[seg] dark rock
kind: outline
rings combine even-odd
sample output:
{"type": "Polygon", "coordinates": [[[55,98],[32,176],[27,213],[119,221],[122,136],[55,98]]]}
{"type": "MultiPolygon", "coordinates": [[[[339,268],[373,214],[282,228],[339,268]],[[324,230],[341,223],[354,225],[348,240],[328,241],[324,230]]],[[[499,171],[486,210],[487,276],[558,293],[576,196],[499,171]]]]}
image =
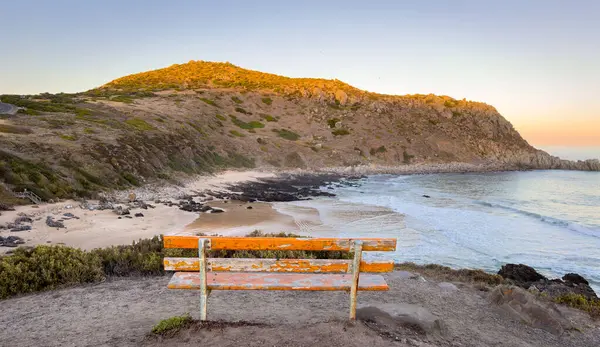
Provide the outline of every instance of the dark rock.
{"type": "Polygon", "coordinates": [[[561,278],[566,282],[576,284],[582,284],[589,285],[589,282],[584,278],[580,275],[575,273],[569,273],[565,275],[561,278]]]}
{"type": "Polygon", "coordinates": [[[46,223],[49,227],[61,228],[65,228],[64,224],[62,222],[56,221],[51,216],[47,216],[46,223]]]}
{"type": "Polygon", "coordinates": [[[221,213],[226,212],[222,209],[216,208],[212,208],[210,212],[211,213],[221,213]]]}
{"type": "Polygon", "coordinates": [[[422,197],[427,198],[431,198],[431,196],[427,195],[422,195],[422,197]]]}
{"type": "Polygon", "coordinates": [[[180,210],[186,211],[189,212],[201,212],[204,205],[202,203],[198,203],[192,200],[188,200],[186,201],[181,201],[179,205],[180,210]]]}
{"type": "Polygon", "coordinates": [[[253,209],[253,207],[251,206],[247,206],[246,209],[253,209]]]}
{"type": "Polygon", "coordinates": [[[121,215],[120,217],[119,215],[118,219],[122,219],[121,215]]]}
{"type": "Polygon", "coordinates": [[[528,288],[532,282],[542,281],[546,282],[548,279],[533,269],[533,268],[523,264],[507,264],[503,265],[498,274],[504,278],[513,280],[517,285],[521,287],[528,288]]]}
{"type": "Polygon", "coordinates": [[[17,236],[12,236],[4,237],[0,236],[0,246],[9,247],[16,247],[21,244],[24,244],[25,242],[23,239],[17,236]]]}
{"type": "Polygon", "coordinates": [[[145,216],[141,213],[135,213],[135,217],[143,217],[145,216]]]}
{"type": "Polygon", "coordinates": [[[213,209],[210,206],[206,205],[205,205],[200,208],[200,212],[207,212],[213,209]]]}
{"type": "Polygon", "coordinates": [[[32,229],[32,227],[28,225],[20,225],[16,226],[9,231],[14,232],[27,231],[32,229]]]}
{"type": "Polygon", "coordinates": [[[69,218],[78,219],[80,218],[71,213],[65,213],[62,215],[69,218]]]}
{"type": "Polygon", "coordinates": [[[126,215],[125,218],[131,219],[134,218],[129,215],[126,215]]]}
{"type": "Polygon", "coordinates": [[[11,206],[4,203],[0,203],[0,211],[15,211],[15,209],[11,207],[11,206]]]}

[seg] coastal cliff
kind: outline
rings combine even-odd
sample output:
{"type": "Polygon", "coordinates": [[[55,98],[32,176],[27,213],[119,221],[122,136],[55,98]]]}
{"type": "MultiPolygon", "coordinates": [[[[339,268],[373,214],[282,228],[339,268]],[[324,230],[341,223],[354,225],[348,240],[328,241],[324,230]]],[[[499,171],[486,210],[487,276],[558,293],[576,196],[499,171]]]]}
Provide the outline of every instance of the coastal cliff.
{"type": "Polygon", "coordinates": [[[157,180],[176,180],[190,174],[211,172],[230,167],[256,167],[270,169],[320,169],[334,167],[403,167],[411,165],[456,167],[455,162],[499,169],[559,169],[600,171],[599,160],[577,161],[561,160],[531,146],[495,108],[487,104],[433,95],[392,96],[363,91],[337,80],[284,77],[240,68],[230,63],[192,62],[123,77],[96,89],[76,94],[45,94],[33,96],[1,95],[1,101],[21,108],[18,114],[1,116],[0,129],[0,197],[5,189],[34,191],[43,198],[88,196],[105,189],[124,189],[157,180]]]}

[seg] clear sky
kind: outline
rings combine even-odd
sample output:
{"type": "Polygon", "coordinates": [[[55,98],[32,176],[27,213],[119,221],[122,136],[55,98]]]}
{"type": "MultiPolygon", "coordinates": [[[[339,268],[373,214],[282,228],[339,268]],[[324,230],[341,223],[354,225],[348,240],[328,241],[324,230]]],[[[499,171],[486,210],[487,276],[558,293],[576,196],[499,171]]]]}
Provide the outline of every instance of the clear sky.
{"type": "Polygon", "coordinates": [[[323,1],[197,0],[193,1],[61,0],[2,1],[0,15],[0,93],[76,92],[93,88],[121,76],[194,60],[227,61],[246,68],[295,77],[337,78],[362,89],[389,94],[436,93],[493,104],[534,146],[600,146],[600,1],[506,0],[435,1],[365,0],[323,1]]]}

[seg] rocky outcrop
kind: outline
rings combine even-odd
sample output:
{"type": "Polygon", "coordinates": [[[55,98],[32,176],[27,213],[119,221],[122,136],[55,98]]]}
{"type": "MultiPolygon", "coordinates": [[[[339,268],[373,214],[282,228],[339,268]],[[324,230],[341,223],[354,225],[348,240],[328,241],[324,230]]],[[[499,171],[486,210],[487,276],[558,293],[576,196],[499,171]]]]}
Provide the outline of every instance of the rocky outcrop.
{"type": "Polygon", "coordinates": [[[553,298],[569,294],[581,295],[589,299],[598,299],[597,295],[590,285],[588,281],[579,274],[571,273],[564,275],[562,279],[549,279],[539,273],[533,268],[523,264],[505,264],[497,273],[505,279],[509,280],[517,286],[538,293],[544,293],[553,298]]]}

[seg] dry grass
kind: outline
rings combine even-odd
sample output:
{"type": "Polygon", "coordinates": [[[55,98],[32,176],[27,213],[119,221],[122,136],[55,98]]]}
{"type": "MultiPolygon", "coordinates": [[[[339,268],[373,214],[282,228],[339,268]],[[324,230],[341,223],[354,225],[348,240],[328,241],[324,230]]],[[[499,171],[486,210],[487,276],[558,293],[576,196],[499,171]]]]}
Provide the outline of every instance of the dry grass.
{"type": "Polygon", "coordinates": [[[396,270],[402,270],[420,273],[422,275],[440,280],[470,283],[481,283],[489,285],[496,285],[504,283],[504,279],[500,276],[496,274],[490,274],[478,269],[461,269],[455,270],[448,267],[436,264],[418,265],[412,262],[408,262],[394,265],[396,270]]]}

